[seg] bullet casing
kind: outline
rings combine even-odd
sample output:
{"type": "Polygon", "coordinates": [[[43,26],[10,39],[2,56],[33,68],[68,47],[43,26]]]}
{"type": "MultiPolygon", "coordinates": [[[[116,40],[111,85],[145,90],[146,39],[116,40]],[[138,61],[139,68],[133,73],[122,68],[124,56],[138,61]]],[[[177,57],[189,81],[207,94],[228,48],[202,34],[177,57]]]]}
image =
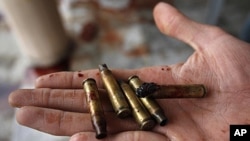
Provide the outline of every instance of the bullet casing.
{"type": "MultiPolygon", "coordinates": [[[[155,100],[155,99],[149,96],[143,98],[139,98],[149,112],[156,120],[161,126],[164,126],[167,122],[168,120],[164,114],[163,110],[161,108],[155,100]]],[[[127,80],[129,80],[129,84],[134,90],[135,91],[142,85],[142,81],[140,80],[138,76],[132,76],[127,80]]]]}
{"type": "Polygon", "coordinates": [[[112,73],[105,64],[101,64],[103,65],[99,65],[99,68],[102,80],[107,91],[109,96],[109,98],[113,107],[115,111],[117,116],[121,118],[124,118],[129,116],[130,114],[131,116],[131,111],[124,95],[118,83],[114,77],[112,73]]]}
{"type": "Polygon", "coordinates": [[[99,96],[97,87],[96,82],[94,79],[88,78],[90,79],[87,79],[82,83],[84,91],[85,91],[87,102],[89,106],[89,111],[91,115],[91,119],[92,123],[93,126],[96,131],[96,138],[99,139],[103,138],[107,136],[106,123],[105,117],[102,105],[101,104],[99,96]]]}
{"type": "Polygon", "coordinates": [[[144,106],[137,97],[135,93],[131,87],[126,83],[124,82],[120,82],[120,85],[130,105],[132,109],[132,113],[136,121],[140,126],[140,129],[143,130],[148,130],[152,129],[155,125],[155,123],[151,116],[145,108],[144,106]]]}
{"type": "Polygon", "coordinates": [[[160,86],[160,89],[152,95],[155,98],[188,98],[203,98],[206,94],[206,89],[204,85],[200,84],[192,84],[188,85],[170,85],[160,86]]]}
{"type": "Polygon", "coordinates": [[[206,94],[206,89],[204,85],[200,84],[196,84],[180,85],[161,85],[161,86],[151,82],[152,83],[148,83],[144,82],[140,87],[136,89],[136,94],[138,97],[142,97],[151,96],[158,99],[165,98],[203,98],[206,94]]]}

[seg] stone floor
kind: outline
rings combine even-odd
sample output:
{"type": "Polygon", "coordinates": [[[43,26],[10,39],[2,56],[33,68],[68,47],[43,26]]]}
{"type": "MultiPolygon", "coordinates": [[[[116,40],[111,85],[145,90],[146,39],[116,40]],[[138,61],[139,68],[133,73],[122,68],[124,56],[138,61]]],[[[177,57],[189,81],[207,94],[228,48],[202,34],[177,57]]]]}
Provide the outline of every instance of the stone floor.
{"type": "MultiPolygon", "coordinates": [[[[130,37],[132,33],[139,36],[142,35],[141,31],[144,31],[146,38],[151,40],[147,43],[150,47],[144,55],[133,54],[132,56],[128,55],[127,51],[131,49],[129,44],[121,49],[108,48],[100,49],[96,53],[97,47],[90,43],[87,47],[79,44],[79,46],[75,52],[71,61],[71,70],[79,70],[92,68],[96,68],[98,64],[105,62],[112,68],[136,68],[145,66],[160,65],[167,65],[185,61],[190,54],[192,54],[193,50],[185,44],[171,38],[163,36],[153,25],[145,24],[137,28],[137,26],[131,26],[126,33],[126,37],[130,37]],[[86,54],[90,54],[90,58],[86,58],[86,54]]],[[[33,86],[25,86],[21,83],[30,78],[24,77],[29,66],[29,62],[21,52],[16,41],[11,33],[7,24],[4,19],[3,15],[0,15],[0,90],[0,140],[5,141],[16,140],[19,136],[13,133],[14,113],[14,109],[8,105],[7,100],[8,95],[11,91],[21,87],[31,87],[33,86]]],[[[250,2],[247,0],[236,1],[232,0],[225,0],[223,6],[219,15],[213,15],[216,19],[216,24],[234,36],[238,37],[241,32],[242,27],[246,18],[249,13],[249,8],[250,2]]],[[[208,0],[187,0],[183,1],[179,0],[175,0],[175,6],[179,9],[186,15],[197,21],[204,23],[210,23],[211,16],[209,17],[210,13],[208,0]]]]}

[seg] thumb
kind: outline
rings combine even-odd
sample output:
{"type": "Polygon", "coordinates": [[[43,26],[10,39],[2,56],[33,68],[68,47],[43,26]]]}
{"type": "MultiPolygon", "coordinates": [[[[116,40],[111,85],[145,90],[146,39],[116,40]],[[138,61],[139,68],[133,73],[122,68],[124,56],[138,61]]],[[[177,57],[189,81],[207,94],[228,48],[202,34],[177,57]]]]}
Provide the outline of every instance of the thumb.
{"type": "Polygon", "coordinates": [[[196,22],[191,20],[182,14],[182,13],[172,6],[166,3],[160,2],[161,3],[157,4],[155,8],[153,13],[156,24],[162,33],[173,37],[185,42],[186,43],[192,46],[195,50],[199,50],[206,46],[204,44],[212,40],[220,35],[221,35],[222,31],[218,28],[202,24],[196,22]]]}

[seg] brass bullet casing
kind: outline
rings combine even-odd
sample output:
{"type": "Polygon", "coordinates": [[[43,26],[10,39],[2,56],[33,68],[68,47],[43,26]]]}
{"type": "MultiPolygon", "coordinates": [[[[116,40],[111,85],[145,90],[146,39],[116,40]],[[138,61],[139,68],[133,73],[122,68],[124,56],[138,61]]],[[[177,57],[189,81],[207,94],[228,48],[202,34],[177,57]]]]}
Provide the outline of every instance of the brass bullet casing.
{"type": "Polygon", "coordinates": [[[152,129],[155,125],[155,121],[153,120],[151,116],[145,108],[144,106],[138,98],[132,88],[126,83],[122,81],[121,80],[120,85],[132,109],[132,112],[133,116],[138,124],[140,125],[140,129],[143,130],[148,130],[152,129]]]}
{"type": "Polygon", "coordinates": [[[204,85],[200,84],[179,85],[161,85],[161,86],[154,83],[145,83],[145,82],[136,90],[136,94],[138,97],[142,97],[151,96],[158,99],[167,98],[203,98],[206,94],[206,89],[204,85]]]}
{"type": "Polygon", "coordinates": [[[130,114],[131,116],[131,111],[124,95],[117,81],[110,70],[108,68],[105,63],[101,65],[99,65],[99,68],[102,80],[107,91],[109,96],[109,98],[113,107],[115,111],[117,116],[120,118],[124,118],[129,116],[130,114]]]}
{"type": "Polygon", "coordinates": [[[155,98],[160,98],[158,99],[165,98],[201,98],[205,97],[206,93],[206,89],[204,85],[200,84],[191,84],[189,85],[170,85],[160,86],[160,89],[152,95],[155,98]]]}
{"type": "Polygon", "coordinates": [[[94,79],[90,78],[88,79],[87,79],[82,83],[84,91],[85,91],[86,97],[89,107],[89,111],[91,115],[91,119],[92,123],[93,126],[96,131],[96,137],[97,139],[101,139],[107,136],[106,123],[105,117],[104,114],[103,108],[100,101],[97,87],[96,82],[94,79]]]}
{"type": "MultiPolygon", "coordinates": [[[[161,108],[155,100],[155,99],[149,96],[143,98],[139,98],[149,112],[161,126],[164,126],[167,122],[168,120],[164,114],[163,110],[161,108]]],[[[138,76],[132,76],[128,79],[129,83],[129,84],[134,90],[135,92],[143,83],[139,78],[138,76]]]]}

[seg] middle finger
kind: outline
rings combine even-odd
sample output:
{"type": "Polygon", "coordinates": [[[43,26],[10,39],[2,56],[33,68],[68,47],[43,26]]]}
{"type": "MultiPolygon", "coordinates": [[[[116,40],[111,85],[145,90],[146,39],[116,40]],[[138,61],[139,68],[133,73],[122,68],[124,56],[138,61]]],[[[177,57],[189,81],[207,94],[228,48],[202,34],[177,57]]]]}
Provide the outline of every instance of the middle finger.
{"type": "MultiPolygon", "coordinates": [[[[86,96],[84,91],[81,89],[56,89],[44,88],[41,88],[37,89],[23,89],[17,90],[11,93],[9,97],[9,102],[12,106],[16,107],[29,106],[34,106],[50,108],[58,109],[67,111],[78,112],[88,112],[88,104],[86,100],[86,96]]],[[[99,89],[100,98],[104,111],[109,112],[113,111],[112,105],[108,99],[108,97],[106,91],[102,89],[99,89]]]]}
{"type": "MultiPolygon", "coordinates": [[[[50,134],[57,135],[64,135],[70,136],[76,133],[81,132],[94,132],[93,127],[91,123],[91,118],[89,113],[66,112],[66,111],[52,109],[37,107],[29,106],[25,106],[17,110],[16,117],[17,121],[21,124],[50,134]]],[[[107,131],[111,134],[138,129],[138,127],[134,122],[132,118],[122,119],[117,118],[114,112],[109,112],[104,114],[107,122],[107,131]]]]}

